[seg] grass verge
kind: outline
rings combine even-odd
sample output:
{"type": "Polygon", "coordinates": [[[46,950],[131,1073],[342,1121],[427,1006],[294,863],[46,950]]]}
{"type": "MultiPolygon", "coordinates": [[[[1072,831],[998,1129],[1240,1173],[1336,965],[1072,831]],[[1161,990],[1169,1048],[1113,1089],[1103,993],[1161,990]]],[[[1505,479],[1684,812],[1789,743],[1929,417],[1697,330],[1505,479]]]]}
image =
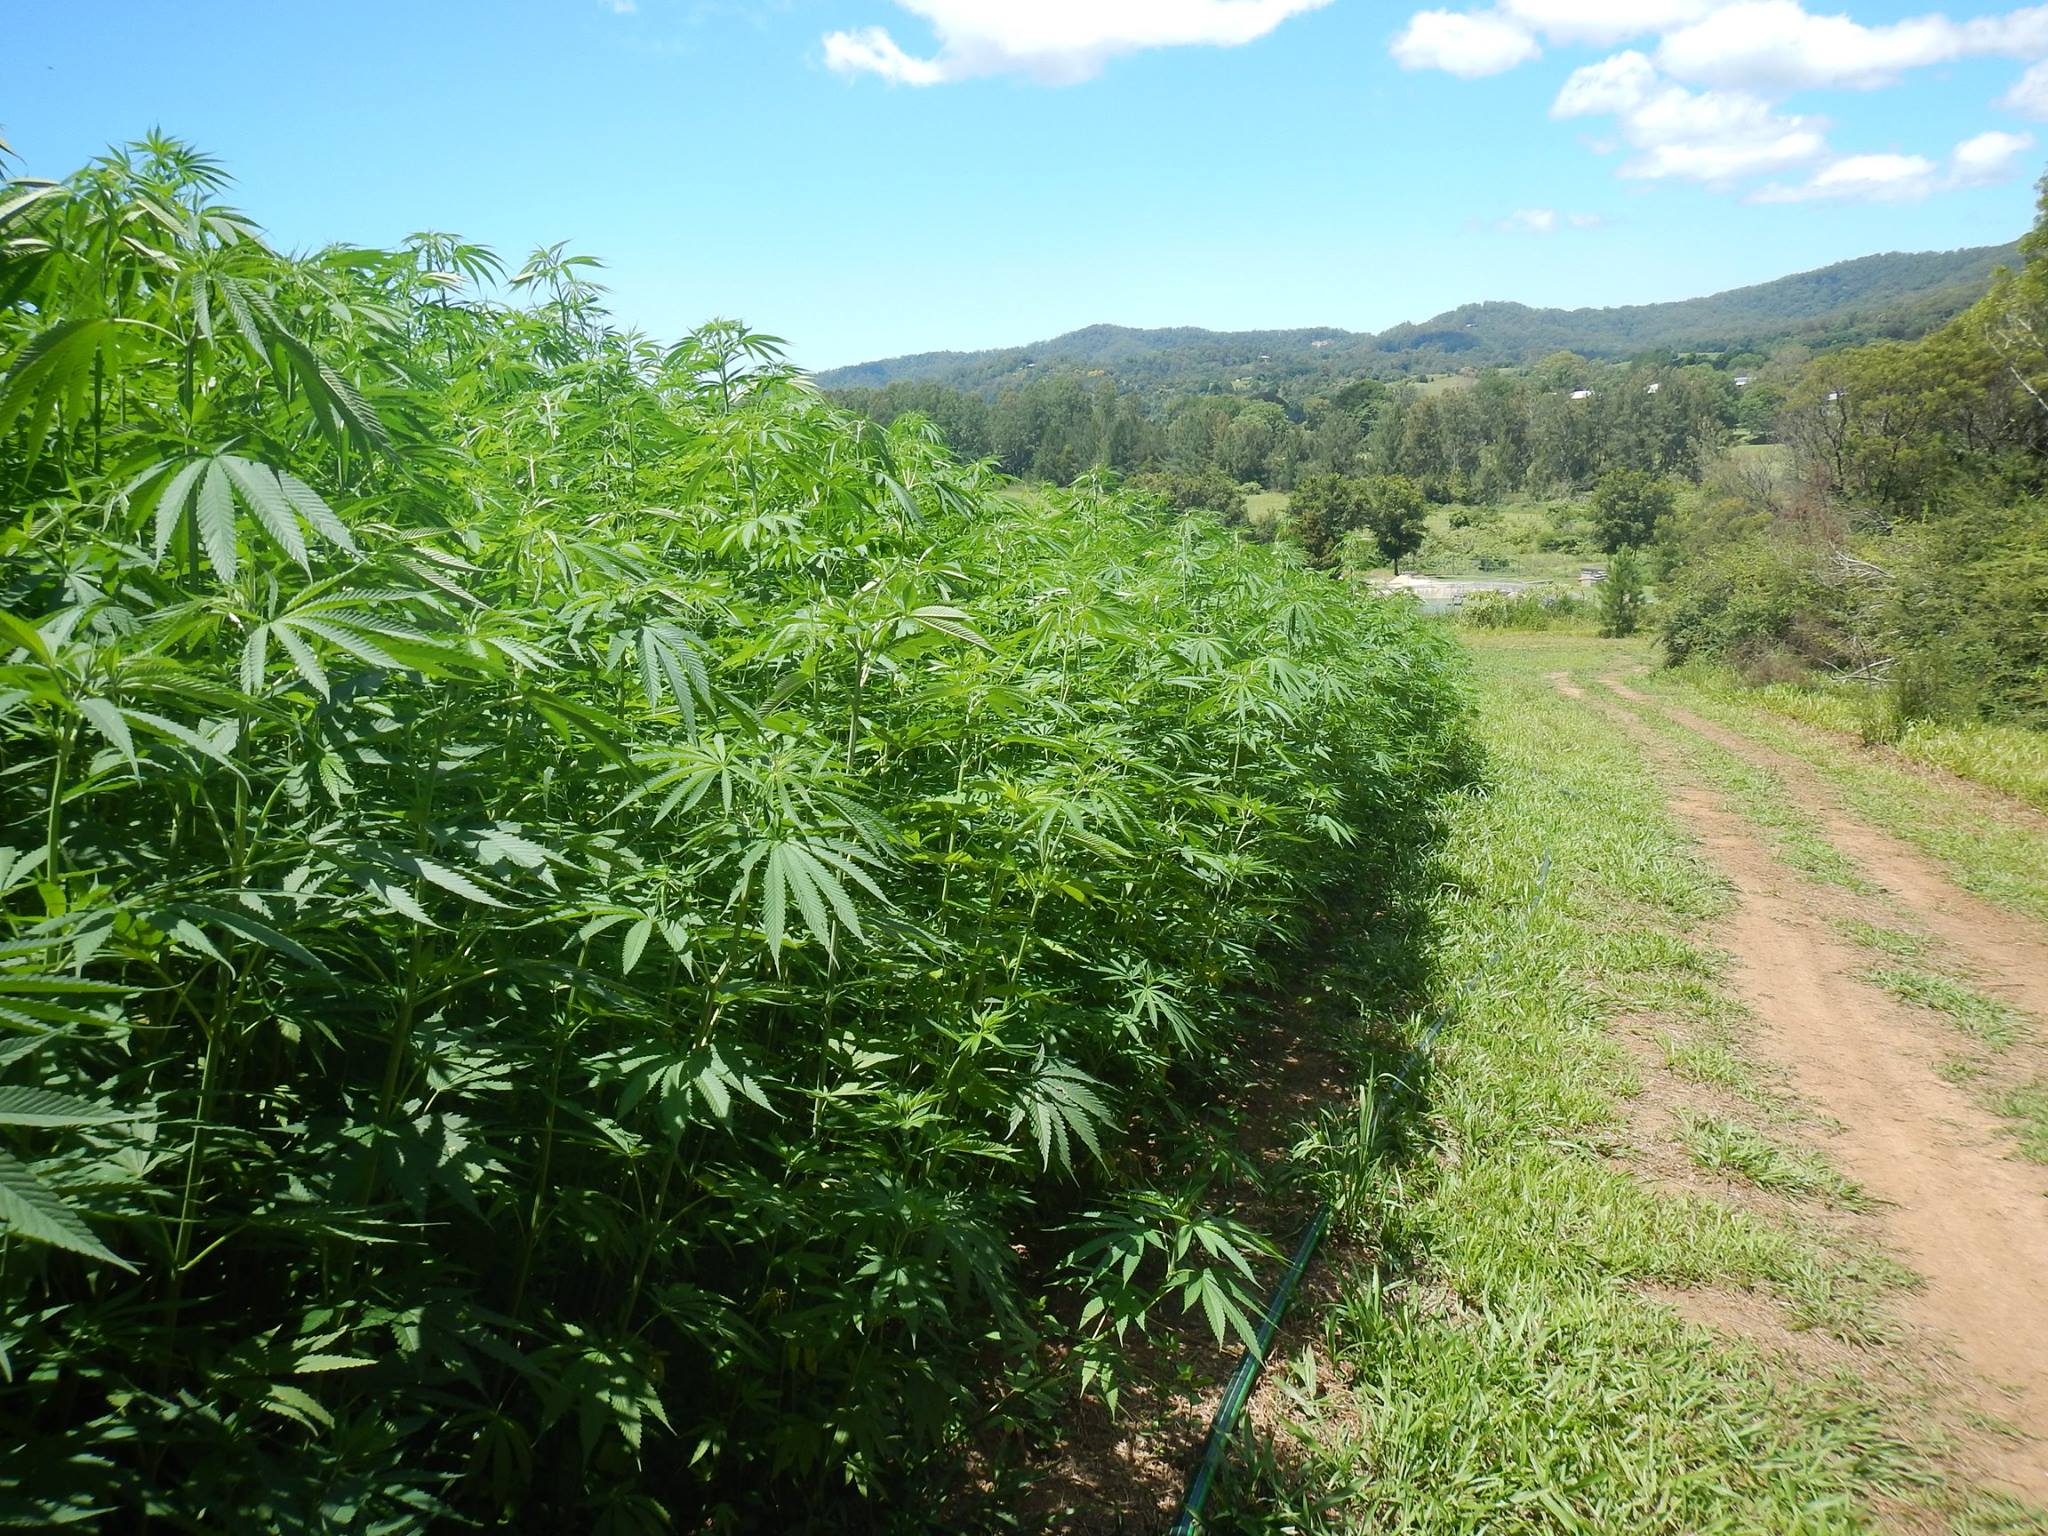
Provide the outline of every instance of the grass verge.
{"type": "Polygon", "coordinates": [[[1699,686],[1686,677],[1654,673],[1638,682],[1648,693],[1679,698],[1689,708],[1745,734],[1762,745],[1806,762],[1835,790],[1846,810],[1920,848],[1941,863],[1956,883],[1990,901],[2039,921],[2048,922],[2048,827],[2020,807],[2008,815],[1991,815],[1983,800],[1878,753],[1855,748],[1835,733],[1792,720],[1754,702],[1749,695],[1699,686]],[[1987,836],[1987,821],[1997,834],[1987,836]]]}

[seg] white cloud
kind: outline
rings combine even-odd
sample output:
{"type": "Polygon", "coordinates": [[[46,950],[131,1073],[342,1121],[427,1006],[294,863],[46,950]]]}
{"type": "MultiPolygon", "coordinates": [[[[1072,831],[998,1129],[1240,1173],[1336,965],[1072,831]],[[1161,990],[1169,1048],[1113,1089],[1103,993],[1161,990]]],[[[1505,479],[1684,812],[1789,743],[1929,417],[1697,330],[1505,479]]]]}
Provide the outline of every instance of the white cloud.
{"type": "Polygon", "coordinates": [[[1436,10],[1417,12],[1391,46],[1392,55],[1404,69],[1438,69],[1467,79],[1499,74],[1537,56],[1541,49],[1525,29],[1494,12],[1470,13],[1436,10]]]}
{"type": "Polygon", "coordinates": [[[1986,131],[1958,144],[1951,155],[1951,183],[1958,186],[1973,186],[1994,184],[2009,179],[2017,168],[2016,161],[2034,145],[2032,134],[1986,131]]]}
{"type": "Polygon", "coordinates": [[[1555,45],[1586,44],[1604,47],[1639,35],[1661,32],[1711,12],[1715,0],[1500,0],[1499,12],[1528,31],[1555,45]]]}
{"type": "MultiPolygon", "coordinates": [[[[1395,58],[1407,68],[1437,68],[1468,77],[1501,72],[1539,56],[1542,44],[1611,46],[1634,37],[1657,36],[1656,62],[1664,74],[1687,83],[1761,91],[1822,87],[1873,88],[1895,82],[1906,71],[1978,56],[2034,60],[2048,54],[2048,3],[1958,22],[1938,11],[1881,25],[1864,25],[1846,14],[1813,13],[1796,0],[1511,0],[1498,0],[1490,9],[1463,11],[1432,9],[1415,13],[1392,47],[1395,58]]],[[[2036,82],[2035,98],[2048,108],[2048,83],[2036,82]]]]}
{"type": "Polygon", "coordinates": [[[1766,203],[1794,203],[1824,200],[1870,202],[1918,201],[1939,191],[1990,184],[2009,178],[2018,159],[2034,142],[2031,135],[1989,131],[1960,142],[1949,156],[1946,171],[1925,156],[1893,153],[1862,154],[1840,158],[1822,167],[1802,184],[1770,184],[1752,195],[1751,201],[1766,203]]]}
{"type": "Polygon", "coordinates": [[[1999,100],[1998,105],[2023,116],[2048,121],[2048,60],[2031,66],[1999,100]]]}
{"type": "Polygon", "coordinates": [[[1640,52],[1629,50],[1572,71],[1552,106],[1552,116],[1560,118],[1622,114],[1637,108],[1660,87],[1654,64],[1640,52]]]}
{"type": "Polygon", "coordinates": [[[1598,227],[1605,223],[1604,215],[1585,212],[1562,212],[1548,208],[1522,208],[1495,222],[1494,228],[1501,232],[1515,234],[1550,235],[1562,228],[1589,229],[1598,227]]]}
{"type": "Polygon", "coordinates": [[[1768,90],[1826,87],[1873,88],[1891,84],[1908,70],[1983,56],[2037,57],[2048,50],[2048,4],[1958,23],[1940,12],[1869,27],[1844,14],[1821,15],[1808,12],[1795,0],[1738,0],[1662,36],[1656,60],[1664,72],[1678,79],[1710,85],[1768,90]]]}
{"type": "Polygon", "coordinates": [[[936,61],[909,56],[882,27],[872,26],[852,31],[833,32],[823,39],[827,66],[841,73],[871,73],[895,83],[923,86],[938,84],[949,77],[936,61]]]}
{"type": "Polygon", "coordinates": [[[823,39],[827,66],[847,74],[871,73],[896,83],[921,86],[1005,73],[1021,73],[1045,83],[1071,83],[1095,76],[1111,57],[1152,48],[1180,46],[1238,46],[1264,36],[1294,16],[1323,7],[1331,0],[894,0],[897,5],[930,23],[939,45],[933,57],[919,57],[905,51],[885,28],[872,26],[830,33],[823,39]]]}
{"type": "Polygon", "coordinates": [[[1924,156],[1887,153],[1848,156],[1829,163],[1800,185],[1770,185],[1753,194],[1751,201],[1766,203],[1786,203],[1825,200],[1876,202],[1914,201],[1926,197],[1936,186],[1937,166],[1924,156]]]}
{"type": "Polygon", "coordinates": [[[1552,116],[1563,119],[1591,116],[1614,116],[1624,143],[1634,152],[1621,168],[1622,176],[1634,179],[1686,178],[1715,184],[1786,169],[1816,160],[1826,153],[1825,120],[1783,113],[1765,98],[1741,91],[1692,91],[1662,79],[1648,57],[1632,49],[1572,72],[1552,106],[1552,116]]]}
{"type": "Polygon", "coordinates": [[[1615,132],[1585,138],[1597,154],[1626,149],[1618,173],[1633,180],[1680,178],[1722,187],[1815,168],[1805,181],[1768,185],[1755,195],[1763,201],[1898,200],[2005,179],[2031,140],[2021,135],[1987,132],[1958,146],[1945,163],[1907,152],[1839,155],[1830,150],[1827,119],[1787,109],[1784,98],[1807,89],[1876,89],[1893,85],[1911,71],[1973,58],[2002,57],[2036,61],[1998,103],[2015,112],[2048,122],[2048,2],[1958,21],[1939,11],[1869,26],[1848,15],[1808,10],[1802,0],[1494,0],[1486,9],[1417,11],[1391,48],[1404,68],[1434,68],[1469,77],[1497,74],[1540,56],[1545,47],[1611,46],[1638,36],[1655,38],[1571,71],[1552,104],[1554,119],[1612,118],[1615,132]]]}

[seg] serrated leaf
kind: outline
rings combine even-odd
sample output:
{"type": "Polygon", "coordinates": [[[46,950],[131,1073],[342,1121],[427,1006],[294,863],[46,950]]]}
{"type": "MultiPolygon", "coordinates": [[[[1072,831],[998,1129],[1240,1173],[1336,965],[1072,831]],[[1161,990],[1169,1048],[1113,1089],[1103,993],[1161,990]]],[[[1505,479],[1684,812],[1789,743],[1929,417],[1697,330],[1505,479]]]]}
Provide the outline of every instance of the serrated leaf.
{"type": "Polygon", "coordinates": [[[119,708],[110,701],[102,698],[89,697],[78,700],[79,712],[121,753],[133,769],[138,766],[131,732],[119,708]]]}
{"type": "Polygon", "coordinates": [[[216,462],[223,466],[268,536],[302,569],[310,569],[307,547],[296,512],[284,494],[275,471],[266,466],[232,455],[222,454],[216,462]]]}
{"type": "Polygon", "coordinates": [[[0,1126],[56,1128],[116,1123],[134,1117],[111,1106],[43,1088],[24,1085],[0,1085],[0,1126]]]}
{"type": "Polygon", "coordinates": [[[201,544],[216,575],[224,583],[232,582],[238,573],[239,563],[231,482],[220,460],[208,461],[196,498],[196,523],[201,544]]]}
{"type": "Polygon", "coordinates": [[[630,974],[639,961],[653,932],[654,924],[652,919],[643,917],[634,923],[628,931],[622,944],[621,956],[622,974],[630,974]]]}
{"type": "Polygon", "coordinates": [[[32,1168],[9,1152],[0,1149],[0,1219],[8,1236],[51,1246],[133,1271],[133,1267],[109,1250],[88,1227],[79,1213],[37,1176],[32,1168]]]}

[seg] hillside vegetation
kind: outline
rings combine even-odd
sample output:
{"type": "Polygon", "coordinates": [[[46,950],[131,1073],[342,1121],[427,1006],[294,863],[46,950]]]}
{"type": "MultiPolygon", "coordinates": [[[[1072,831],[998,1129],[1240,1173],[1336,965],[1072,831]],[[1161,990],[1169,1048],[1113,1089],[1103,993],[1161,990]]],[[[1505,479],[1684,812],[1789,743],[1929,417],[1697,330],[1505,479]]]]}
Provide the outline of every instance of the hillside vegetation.
{"type": "Polygon", "coordinates": [[[1227,388],[1236,380],[1280,390],[1326,389],[1351,378],[1423,375],[1457,367],[1505,367],[1530,363],[1561,349],[1593,357],[1624,357],[1648,351],[1740,351],[1795,340],[1817,345],[1922,334],[1980,298],[1996,269],[2016,260],[2016,244],[1941,252],[1877,254],[1705,297],[1633,306],[1561,309],[1502,302],[1473,303],[1375,334],[1329,328],[1220,332],[1191,328],[1141,329],[1099,324],[1031,345],[981,351],[914,354],[827,370],[817,380],[826,389],[878,387],[899,381],[930,382],[985,393],[1050,372],[1105,373],[1127,388],[1147,393],[1227,388]]]}
{"type": "Polygon", "coordinates": [[[1229,1162],[1188,1108],[1235,1081],[1246,990],[1338,895],[1423,838],[1433,795],[1461,754],[1463,683],[1448,638],[1262,547],[1094,486],[1023,493],[951,458],[914,422],[887,431],[827,404],[742,327],[720,322],[668,347],[610,325],[588,259],[549,247],[514,270],[447,234],[288,258],[223,201],[220,168],[178,143],[151,139],[56,183],[12,182],[0,210],[0,1018],[0,1522],[193,1531],[875,1529],[884,1509],[937,1509],[971,1459],[998,1489],[1033,1428],[1081,1390],[1112,1394],[1140,1335],[1178,1321],[1241,1336],[1269,1239],[1222,1195],[1229,1162]]]}
{"type": "Polygon", "coordinates": [[[1885,342],[1819,356],[1799,372],[1775,427],[1787,450],[1773,471],[1713,475],[1685,514],[1659,531],[1668,593],[1660,627],[1672,661],[1724,661],[1758,683],[1830,679],[1853,695],[1867,735],[1895,739],[1915,721],[1984,720],[2009,726],[2048,728],[2048,326],[2048,190],[2040,219],[2021,245],[2023,264],[1950,324],[1915,342],[1885,342]]]}

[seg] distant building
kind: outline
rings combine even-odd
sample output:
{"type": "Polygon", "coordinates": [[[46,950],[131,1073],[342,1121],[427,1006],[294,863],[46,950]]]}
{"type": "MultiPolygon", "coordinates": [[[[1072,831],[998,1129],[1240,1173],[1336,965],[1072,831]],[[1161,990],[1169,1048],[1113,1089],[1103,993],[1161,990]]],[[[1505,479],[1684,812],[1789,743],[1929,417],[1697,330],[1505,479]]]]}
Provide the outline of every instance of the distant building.
{"type": "Polygon", "coordinates": [[[1661,382],[1652,382],[1645,387],[1645,393],[1653,395],[1660,392],[1662,387],[1661,382]]]}
{"type": "Polygon", "coordinates": [[[1744,388],[1750,385],[1752,381],[1752,377],[1747,375],[1736,376],[1733,381],[1735,387],[1739,389],[1744,388]]]}
{"type": "Polygon", "coordinates": [[[1579,389],[1570,392],[1569,399],[1577,401],[1593,398],[1594,391],[1587,389],[1579,389]]]}
{"type": "Polygon", "coordinates": [[[1314,340],[1310,344],[1313,349],[1321,349],[1326,348],[1332,344],[1329,339],[1314,340]]]}
{"type": "Polygon", "coordinates": [[[1827,394],[1825,398],[1828,403],[1835,403],[1843,400],[1847,398],[1847,391],[1835,391],[1827,394]]]}
{"type": "Polygon", "coordinates": [[[1587,566],[1581,568],[1578,575],[1579,584],[1583,587],[1590,587],[1606,579],[1606,572],[1604,568],[1595,566],[1587,566]]]}

